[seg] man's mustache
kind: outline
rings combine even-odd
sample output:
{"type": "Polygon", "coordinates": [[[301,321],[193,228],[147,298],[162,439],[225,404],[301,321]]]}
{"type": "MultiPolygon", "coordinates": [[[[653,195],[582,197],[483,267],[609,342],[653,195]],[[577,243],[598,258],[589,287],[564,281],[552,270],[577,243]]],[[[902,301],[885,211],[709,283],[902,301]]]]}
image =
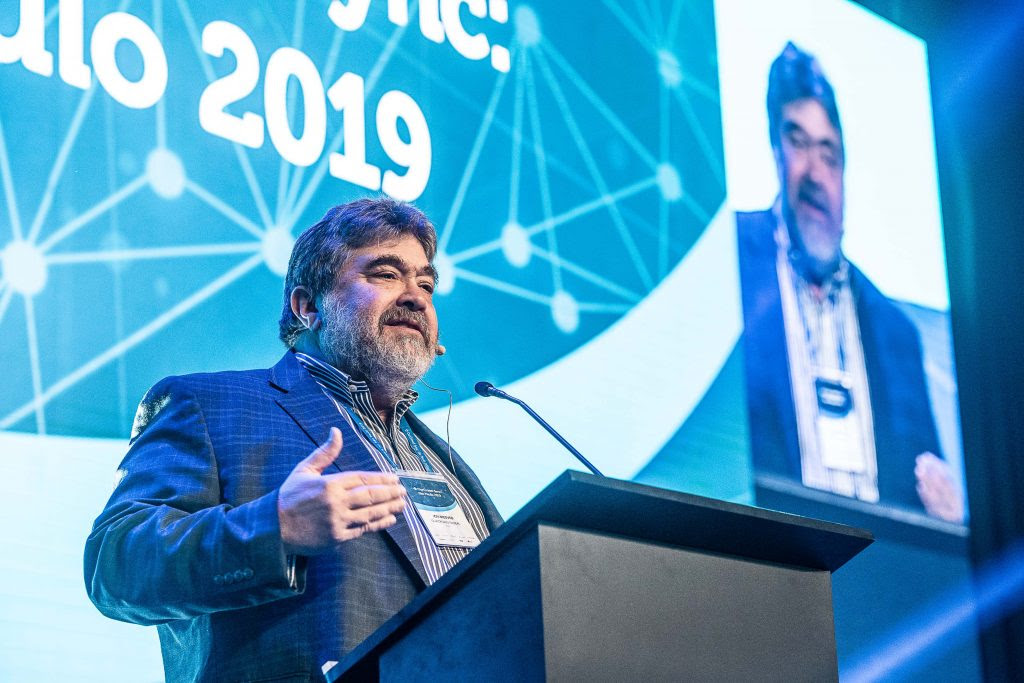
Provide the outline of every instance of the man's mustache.
{"type": "Polygon", "coordinates": [[[379,321],[379,329],[382,333],[385,325],[406,324],[416,327],[426,340],[429,334],[427,317],[423,312],[410,310],[401,308],[391,308],[385,310],[381,315],[379,321]]]}
{"type": "Polygon", "coordinates": [[[809,204],[829,216],[832,215],[825,192],[820,188],[814,185],[807,183],[802,183],[798,189],[798,200],[809,204]]]}

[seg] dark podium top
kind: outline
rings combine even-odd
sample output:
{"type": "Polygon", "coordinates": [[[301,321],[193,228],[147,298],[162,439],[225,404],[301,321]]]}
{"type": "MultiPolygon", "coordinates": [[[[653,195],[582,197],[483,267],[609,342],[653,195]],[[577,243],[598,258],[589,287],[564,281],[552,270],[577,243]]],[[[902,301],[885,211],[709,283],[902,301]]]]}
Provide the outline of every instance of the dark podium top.
{"type": "MultiPolygon", "coordinates": [[[[796,568],[801,571],[834,572],[873,541],[872,535],[865,530],[784,513],[707,498],[569,470],[558,477],[447,574],[424,591],[325,674],[328,681],[359,680],[377,675],[377,659],[391,648],[495,562],[512,551],[527,534],[535,533],[539,526],[576,529],[612,538],[632,539],[652,546],[682,548],[713,556],[733,557],[756,563],[796,568]]],[[[831,626],[830,594],[826,601],[828,622],[831,626]]]]}

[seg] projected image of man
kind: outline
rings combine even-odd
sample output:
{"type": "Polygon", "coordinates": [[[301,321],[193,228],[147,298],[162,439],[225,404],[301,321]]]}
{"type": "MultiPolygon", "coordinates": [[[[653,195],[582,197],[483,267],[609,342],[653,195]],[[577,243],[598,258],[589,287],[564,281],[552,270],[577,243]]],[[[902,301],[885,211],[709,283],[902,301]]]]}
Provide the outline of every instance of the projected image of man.
{"type": "Polygon", "coordinates": [[[920,337],[910,320],[843,255],[845,144],[834,92],[817,59],[789,42],[771,66],[767,99],[769,134],[781,190],[773,207],[764,211],[737,214],[751,436],[754,464],[763,482],[779,476],[796,480],[805,486],[864,501],[920,510],[947,521],[962,522],[964,505],[948,464],[942,459],[923,370],[920,337]]]}

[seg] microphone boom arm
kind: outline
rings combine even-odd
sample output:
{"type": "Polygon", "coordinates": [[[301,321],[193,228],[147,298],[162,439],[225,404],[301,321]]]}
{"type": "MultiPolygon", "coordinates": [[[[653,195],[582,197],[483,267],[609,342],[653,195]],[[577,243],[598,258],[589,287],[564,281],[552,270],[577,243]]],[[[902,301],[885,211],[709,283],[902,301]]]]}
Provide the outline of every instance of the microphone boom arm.
{"type": "Polygon", "coordinates": [[[604,476],[598,469],[528,405],[523,401],[495,387],[488,382],[478,382],[475,387],[476,393],[482,396],[493,396],[510,401],[518,405],[527,413],[595,475],[604,476]]]}

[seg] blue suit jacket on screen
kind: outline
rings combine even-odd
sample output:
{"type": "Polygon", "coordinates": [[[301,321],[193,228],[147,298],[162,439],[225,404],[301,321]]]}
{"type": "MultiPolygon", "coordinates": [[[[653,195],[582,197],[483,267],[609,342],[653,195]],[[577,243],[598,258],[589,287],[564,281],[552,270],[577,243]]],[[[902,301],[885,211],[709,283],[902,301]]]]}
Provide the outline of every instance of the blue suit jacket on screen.
{"type": "MultiPolygon", "coordinates": [[[[167,681],[304,681],[318,679],[323,661],[338,660],[401,608],[425,586],[425,574],[403,515],[394,527],[339,544],[332,552],[298,560],[297,586],[290,586],[277,515],[277,489],[297,463],[328,438],[330,426],[340,427],[345,445],[337,461],[326,471],[378,470],[371,456],[309,374],[288,354],[270,370],[190,375],[165,379],[152,388],[140,406],[129,450],[120,467],[118,485],[88,539],[85,552],[85,579],[90,598],[105,615],[125,621],[158,626],[167,681]]],[[[501,524],[501,517],[474,474],[453,451],[456,474],[479,505],[491,530],[501,524]]],[[[414,432],[438,453],[448,452],[446,444],[410,413],[407,418],[414,432]]]]}
{"type": "MultiPolygon", "coordinates": [[[[915,457],[926,450],[941,456],[923,368],[922,350],[918,332],[911,321],[851,264],[850,277],[865,359],[875,436],[880,501],[923,512],[923,506],[916,491],[915,457]]],[[[744,319],[744,341],[751,445],[755,470],[801,481],[801,466],[780,293],[776,270],[775,215],[771,210],[736,214],[744,319]]]]}

